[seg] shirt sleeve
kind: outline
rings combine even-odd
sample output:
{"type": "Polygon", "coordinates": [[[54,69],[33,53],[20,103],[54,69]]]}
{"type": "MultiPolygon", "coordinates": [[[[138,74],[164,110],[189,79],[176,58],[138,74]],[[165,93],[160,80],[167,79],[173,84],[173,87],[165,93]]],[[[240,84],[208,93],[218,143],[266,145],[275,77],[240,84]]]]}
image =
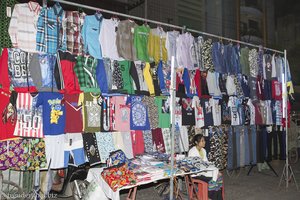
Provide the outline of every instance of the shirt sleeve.
{"type": "Polygon", "coordinates": [[[8,30],[10,37],[13,47],[17,47],[18,46],[17,41],[18,22],[19,12],[18,5],[15,5],[12,15],[9,26],[8,30]]]}
{"type": "Polygon", "coordinates": [[[84,52],[87,53],[88,51],[88,46],[86,40],[87,42],[86,38],[86,34],[88,23],[88,21],[86,17],[84,20],[83,26],[81,32],[82,39],[84,44],[84,52]]]}

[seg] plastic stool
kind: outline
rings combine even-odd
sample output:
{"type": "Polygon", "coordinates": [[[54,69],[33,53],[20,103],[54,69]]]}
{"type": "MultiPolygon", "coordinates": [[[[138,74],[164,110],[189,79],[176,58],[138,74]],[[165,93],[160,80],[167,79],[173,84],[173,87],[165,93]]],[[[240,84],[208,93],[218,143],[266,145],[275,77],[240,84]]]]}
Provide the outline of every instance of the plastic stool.
{"type": "MultiPolygon", "coordinates": [[[[208,183],[207,183],[204,181],[197,179],[193,179],[192,177],[192,183],[198,188],[197,195],[198,199],[201,200],[208,200],[208,183]]],[[[223,181],[222,188],[222,196],[223,200],[225,200],[225,192],[224,187],[224,183],[223,181]]]]}

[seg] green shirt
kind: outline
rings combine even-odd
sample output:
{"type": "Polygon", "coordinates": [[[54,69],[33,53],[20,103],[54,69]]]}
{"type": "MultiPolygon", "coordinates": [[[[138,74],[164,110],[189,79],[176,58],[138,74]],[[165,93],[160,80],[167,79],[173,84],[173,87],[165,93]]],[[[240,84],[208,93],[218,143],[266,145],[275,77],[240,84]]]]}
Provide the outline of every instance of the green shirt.
{"type": "Polygon", "coordinates": [[[169,128],[170,126],[170,102],[168,98],[169,97],[158,96],[160,97],[155,97],[155,104],[156,104],[158,108],[159,124],[159,128],[169,128]]]}
{"type": "Polygon", "coordinates": [[[149,62],[148,45],[148,40],[150,31],[150,27],[148,26],[142,25],[140,26],[136,26],[134,30],[134,44],[136,51],[137,56],[136,54],[138,60],[149,62]]]}
{"type": "Polygon", "coordinates": [[[100,91],[100,89],[97,82],[96,75],[97,59],[93,58],[92,56],[86,57],[82,56],[78,56],[77,59],[76,63],[74,67],[74,70],[78,79],[79,85],[80,85],[80,89],[85,92],[92,92],[99,93],[100,91]]]}
{"type": "Polygon", "coordinates": [[[130,94],[134,94],[134,91],[132,81],[130,74],[131,61],[123,60],[125,61],[119,61],[119,65],[122,75],[123,83],[123,87],[122,89],[127,92],[126,93],[130,94]]]}
{"type": "Polygon", "coordinates": [[[0,47],[4,47],[8,48],[12,47],[11,41],[10,38],[8,31],[10,20],[11,18],[7,16],[7,8],[10,8],[12,15],[12,13],[14,6],[17,2],[16,0],[1,0],[0,3],[0,20],[0,47]]]}

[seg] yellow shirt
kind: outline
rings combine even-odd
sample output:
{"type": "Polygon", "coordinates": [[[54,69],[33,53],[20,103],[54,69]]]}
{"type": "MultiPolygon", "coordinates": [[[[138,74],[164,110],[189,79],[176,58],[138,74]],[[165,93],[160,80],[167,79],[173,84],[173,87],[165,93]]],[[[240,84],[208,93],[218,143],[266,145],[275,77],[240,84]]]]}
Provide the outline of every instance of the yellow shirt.
{"type": "Polygon", "coordinates": [[[155,61],[157,64],[160,60],[164,61],[167,61],[167,57],[166,40],[166,34],[163,30],[162,28],[158,27],[154,29],[151,29],[148,40],[148,50],[149,56],[151,61],[155,61]]]}

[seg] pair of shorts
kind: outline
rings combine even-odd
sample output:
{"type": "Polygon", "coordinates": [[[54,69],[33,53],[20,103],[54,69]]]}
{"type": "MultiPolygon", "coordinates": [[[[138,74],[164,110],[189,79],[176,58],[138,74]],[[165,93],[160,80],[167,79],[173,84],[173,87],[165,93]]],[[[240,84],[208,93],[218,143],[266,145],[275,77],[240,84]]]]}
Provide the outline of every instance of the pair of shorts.
{"type": "Polygon", "coordinates": [[[63,134],[59,135],[45,135],[45,139],[44,137],[45,143],[46,154],[47,162],[47,169],[57,169],[64,168],[66,167],[64,161],[64,150],[65,148],[64,143],[64,139],[65,135],[63,134]]]}
{"type": "Polygon", "coordinates": [[[64,153],[64,165],[67,166],[70,164],[71,165],[78,166],[83,164],[87,161],[84,150],[82,134],[80,133],[68,133],[64,135],[64,144],[65,148],[64,153]]]}

